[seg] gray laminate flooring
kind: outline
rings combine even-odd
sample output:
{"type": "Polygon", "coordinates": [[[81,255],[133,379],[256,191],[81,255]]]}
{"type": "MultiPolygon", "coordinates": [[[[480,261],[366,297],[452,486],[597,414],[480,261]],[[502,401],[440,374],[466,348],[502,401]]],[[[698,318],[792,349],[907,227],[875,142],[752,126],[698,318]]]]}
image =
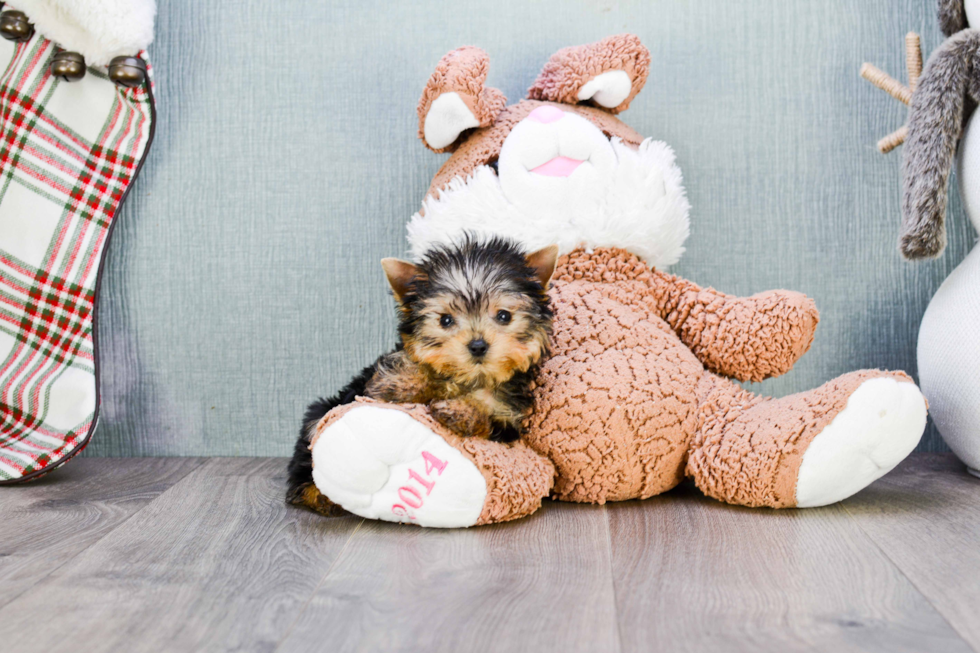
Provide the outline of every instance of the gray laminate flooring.
{"type": "Polygon", "coordinates": [[[349,518],[328,519],[282,504],[285,460],[233,458],[79,459],[36,483],[0,488],[0,650],[13,652],[188,651],[672,651],[980,651],[980,484],[949,454],[915,454],[895,471],[845,503],[807,511],[752,510],[719,504],[687,486],[651,500],[594,506],[549,502],[534,516],[509,524],[454,531],[428,530],[349,518]]]}

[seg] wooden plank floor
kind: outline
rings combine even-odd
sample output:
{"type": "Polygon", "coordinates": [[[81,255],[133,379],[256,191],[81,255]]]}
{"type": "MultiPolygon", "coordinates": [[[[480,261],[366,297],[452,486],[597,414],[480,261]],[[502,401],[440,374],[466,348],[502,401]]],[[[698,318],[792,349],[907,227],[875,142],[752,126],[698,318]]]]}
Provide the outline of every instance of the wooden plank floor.
{"type": "Polygon", "coordinates": [[[282,504],[285,459],[80,459],[35,484],[0,488],[0,649],[6,651],[374,651],[923,651],[980,653],[980,483],[949,455],[916,454],[897,470],[844,504],[808,511],[751,510],[718,504],[688,486],[652,500],[595,506],[548,503],[534,517],[508,524],[457,531],[427,530],[348,518],[328,520],[282,504]]]}

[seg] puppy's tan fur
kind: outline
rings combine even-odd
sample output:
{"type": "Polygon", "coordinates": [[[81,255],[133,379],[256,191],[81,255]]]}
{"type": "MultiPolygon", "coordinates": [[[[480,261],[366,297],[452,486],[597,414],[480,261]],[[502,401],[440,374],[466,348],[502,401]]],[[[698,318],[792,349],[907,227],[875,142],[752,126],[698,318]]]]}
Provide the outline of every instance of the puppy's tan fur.
{"type": "Polygon", "coordinates": [[[551,314],[545,292],[557,260],[557,248],[552,246],[518,259],[514,245],[498,239],[484,244],[466,240],[459,250],[446,250],[418,265],[389,258],[381,262],[399,307],[402,347],[379,360],[375,374],[367,384],[368,397],[394,403],[427,403],[436,419],[460,435],[487,437],[500,430],[518,431],[531,409],[524,378],[548,350],[551,314]],[[487,353],[474,357],[468,346],[479,339],[487,344],[487,353]]]}

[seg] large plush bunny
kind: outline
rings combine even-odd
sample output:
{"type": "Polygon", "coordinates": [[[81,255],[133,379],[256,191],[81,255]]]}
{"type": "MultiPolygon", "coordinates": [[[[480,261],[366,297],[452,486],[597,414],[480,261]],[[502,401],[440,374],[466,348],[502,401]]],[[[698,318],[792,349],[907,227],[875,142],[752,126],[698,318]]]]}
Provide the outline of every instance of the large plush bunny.
{"type": "MultiPolygon", "coordinates": [[[[959,143],[959,186],[965,209],[975,229],[980,230],[980,129],[974,109],[980,100],[980,31],[969,26],[980,26],[980,0],[940,0],[939,7],[940,26],[949,39],[931,56],[912,97],[903,168],[903,225],[899,248],[910,260],[939,256],[946,244],[944,221],[946,211],[948,179],[959,143]]],[[[979,476],[980,464],[980,322],[980,249],[975,248],[938,289],[923,318],[918,340],[918,372],[938,429],[953,451],[979,476]]]]}
{"type": "Polygon", "coordinates": [[[731,379],[756,381],[785,373],[810,346],[819,316],[811,300],[798,293],[776,290],[739,299],[660,271],[680,257],[688,230],[688,206],[672,151],[665,144],[642,137],[617,119],[645,84],[650,56],[635,36],[623,35],[585,46],[564,49],[551,58],[523,101],[507,107],[501,92],[484,86],[489,58],[478,48],[462,48],[445,55],[427,84],[419,105],[420,135],[431,150],[454,152],[436,176],[419,212],[408,226],[413,252],[456,238],[465,230],[517,237],[530,249],[557,242],[563,252],[551,289],[555,318],[552,352],[535,385],[535,410],[522,441],[511,445],[454,435],[437,424],[421,406],[393,406],[362,400],[336,408],[312,428],[313,480],[327,498],[362,517],[445,527],[461,527],[514,519],[535,511],[544,497],[591,503],[649,497],[669,490],[689,476],[706,495],[744,506],[801,507],[825,505],[848,497],[890,470],[914,448],[925,428],[926,404],[914,383],[902,372],[862,371],[841,376],[816,389],[780,399],[762,398],[744,390],[731,379]]]}

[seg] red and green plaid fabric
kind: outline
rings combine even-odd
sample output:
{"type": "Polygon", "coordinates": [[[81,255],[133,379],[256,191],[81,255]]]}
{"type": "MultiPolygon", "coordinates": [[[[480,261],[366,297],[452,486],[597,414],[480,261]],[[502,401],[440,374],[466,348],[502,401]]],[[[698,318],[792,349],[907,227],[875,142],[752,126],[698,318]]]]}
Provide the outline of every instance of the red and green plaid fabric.
{"type": "Polygon", "coordinates": [[[73,84],[52,77],[47,70],[57,47],[37,33],[28,43],[0,43],[0,63],[9,61],[0,78],[0,483],[37,476],[71,458],[86,445],[98,415],[97,356],[93,339],[93,322],[100,266],[115,217],[150,144],[155,115],[150,84],[132,90],[114,86],[103,69],[89,68],[84,79],[73,84]]]}

